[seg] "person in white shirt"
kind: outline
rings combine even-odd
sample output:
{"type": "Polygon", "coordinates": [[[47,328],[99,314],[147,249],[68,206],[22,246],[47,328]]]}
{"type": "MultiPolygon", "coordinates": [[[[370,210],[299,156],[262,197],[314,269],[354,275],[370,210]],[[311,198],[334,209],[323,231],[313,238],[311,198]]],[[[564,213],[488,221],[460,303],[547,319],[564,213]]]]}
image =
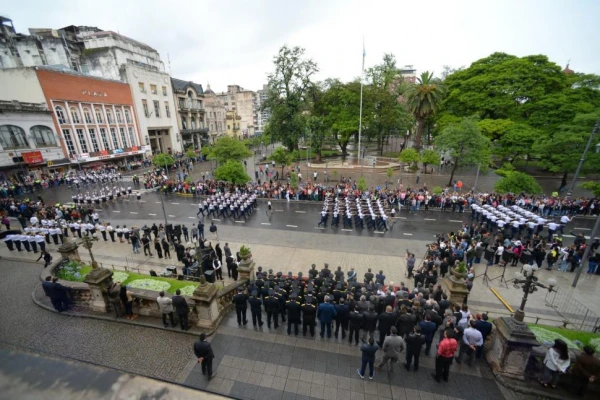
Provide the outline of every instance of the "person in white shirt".
{"type": "Polygon", "coordinates": [[[561,216],[560,221],[561,223],[558,228],[560,230],[561,234],[564,234],[564,228],[565,228],[567,223],[572,221],[572,218],[570,218],[566,215],[562,215],[564,216],[561,216]]]}
{"type": "Polygon", "coordinates": [[[46,246],[45,237],[41,234],[39,233],[35,235],[35,240],[41,251],[44,252],[46,251],[46,246]]]}
{"type": "Polygon", "coordinates": [[[558,229],[558,223],[557,225],[554,221],[550,221],[548,224],[548,235],[547,240],[550,241],[552,240],[552,236],[555,234],[557,227],[558,229]]]}
{"type": "Polygon", "coordinates": [[[556,386],[558,379],[559,373],[565,373],[570,365],[570,360],[567,343],[560,339],[555,339],[554,346],[548,350],[543,362],[544,366],[544,373],[543,378],[540,379],[540,383],[545,386],[557,387],[556,386]]]}
{"type": "Polygon", "coordinates": [[[107,241],[106,231],[106,227],[102,224],[97,223],[96,225],[96,229],[100,232],[102,236],[104,241],[107,241]]]}
{"type": "Polygon", "coordinates": [[[456,357],[457,363],[461,364],[463,355],[465,352],[467,355],[467,363],[471,368],[472,363],[477,347],[484,345],[483,336],[479,330],[475,329],[475,320],[471,319],[469,322],[469,326],[465,329],[463,334],[462,341],[459,345],[460,345],[458,357],[456,357]]]}
{"type": "Polygon", "coordinates": [[[39,222],[38,218],[35,215],[30,218],[30,223],[32,226],[36,226],[39,222]]]}

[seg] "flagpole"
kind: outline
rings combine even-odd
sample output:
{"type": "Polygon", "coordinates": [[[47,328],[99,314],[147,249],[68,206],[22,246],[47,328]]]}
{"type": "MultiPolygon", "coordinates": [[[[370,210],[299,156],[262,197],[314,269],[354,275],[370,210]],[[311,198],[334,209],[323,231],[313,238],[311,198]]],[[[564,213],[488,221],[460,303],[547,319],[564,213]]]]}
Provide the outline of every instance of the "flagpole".
{"type": "Polygon", "coordinates": [[[363,90],[364,68],[365,56],[364,37],[363,39],[363,51],[362,64],[360,82],[361,82],[360,89],[360,97],[359,120],[358,143],[358,157],[361,167],[361,178],[363,173],[363,162],[361,154],[361,144],[362,122],[363,96],[363,90]]]}

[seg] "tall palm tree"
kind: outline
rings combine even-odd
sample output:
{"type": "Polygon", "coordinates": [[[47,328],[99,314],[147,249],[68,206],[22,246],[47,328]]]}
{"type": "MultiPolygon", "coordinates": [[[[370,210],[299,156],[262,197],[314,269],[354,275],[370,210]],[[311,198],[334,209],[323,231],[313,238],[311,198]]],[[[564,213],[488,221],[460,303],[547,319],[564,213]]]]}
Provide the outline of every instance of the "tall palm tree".
{"type": "Polygon", "coordinates": [[[445,89],[441,81],[433,77],[433,73],[428,71],[424,71],[414,84],[408,86],[404,94],[407,102],[408,109],[415,117],[417,121],[417,134],[415,140],[415,147],[417,151],[420,151],[423,132],[426,118],[434,114],[438,109],[442,101],[445,94],[445,89]]]}

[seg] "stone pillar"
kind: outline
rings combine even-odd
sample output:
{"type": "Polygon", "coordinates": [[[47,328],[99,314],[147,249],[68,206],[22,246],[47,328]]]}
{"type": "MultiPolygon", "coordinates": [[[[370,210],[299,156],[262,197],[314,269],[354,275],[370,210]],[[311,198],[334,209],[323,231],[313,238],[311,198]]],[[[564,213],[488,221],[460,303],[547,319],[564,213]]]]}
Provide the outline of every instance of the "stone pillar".
{"type": "Polygon", "coordinates": [[[255,264],[252,259],[252,255],[251,253],[242,258],[242,260],[238,266],[239,278],[241,280],[251,280],[255,279],[254,272],[254,268],[255,264]]]}
{"type": "Polygon", "coordinates": [[[511,317],[502,317],[494,320],[496,328],[493,338],[491,350],[486,353],[486,357],[494,372],[515,379],[525,380],[525,370],[533,348],[540,345],[535,336],[525,323],[518,321],[511,317]]]}
{"type": "Polygon", "coordinates": [[[56,250],[60,253],[63,260],[70,260],[81,261],[80,254],[79,256],[78,249],[78,244],[71,242],[66,242],[56,250]]]}
{"type": "Polygon", "coordinates": [[[469,292],[466,286],[465,280],[461,277],[457,277],[450,271],[448,275],[442,280],[442,283],[448,293],[448,300],[453,304],[463,304],[466,297],[468,296],[469,292]]]}
{"type": "Polygon", "coordinates": [[[220,320],[220,316],[217,301],[217,296],[218,290],[215,285],[207,282],[203,275],[200,280],[200,283],[193,293],[192,298],[195,302],[195,307],[197,312],[198,318],[197,326],[202,329],[212,332],[216,329],[220,320]]]}
{"type": "Polygon", "coordinates": [[[106,313],[109,310],[107,293],[108,287],[112,281],[113,272],[104,268],[98,268],[92,270],[86,277],[84,281],[89,286],[92,296],[90,306],[93,311],[106,313]]]}

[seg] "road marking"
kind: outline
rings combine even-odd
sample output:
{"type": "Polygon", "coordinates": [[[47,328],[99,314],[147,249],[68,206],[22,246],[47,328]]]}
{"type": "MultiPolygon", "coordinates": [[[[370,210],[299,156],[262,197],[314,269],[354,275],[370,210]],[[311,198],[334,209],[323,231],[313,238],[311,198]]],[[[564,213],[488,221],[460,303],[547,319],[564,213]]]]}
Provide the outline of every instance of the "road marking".
{"type": "Polygon", "coordinates": [[[374,231],[374,233],[384,234],[386,232],[382,231],[374,231]]]}
{"type": "Polygon", "coordinates": [[[222,220],[218,219],[214,219],[211,221],[219,221],[219,222],[222,220]]]}
{"type": "Polygon", "coordinates": [[[395,218],[402,219],[407,219],[407,217],[397,217],[395,218]]]}
{"type": "Polygon", "coordinates": [[[114,210],[113,211],[113,212],[118,213],[120,213],[120,211],[114,210]]]}
{"type": "Polygon", "coordinates": [[[271,223],[261,223],[261,225],[271,225],[271,223]]]}
{"type": "Polygon", "coordinates": [[[288,227],[297,228],[297,226],[295,225],[285,225],[288,227]]]}
{"type": "Polygon", "coordinates": [[[461,220],[449,220],[449,222],[453,222],[462,223],[464,222],[461,220]]]}
{"type": "Polygon", "coordinates": [[[306,213],[306,211],[294,211],[297,213],[306,213]]]}
{"type": "Polygon", "coordinates": [[[285,210],[273,210],[276,212],[282,212],[285,210]]]}
{"type": "Polygon", "coordinates": [[[149,215],[152,216],[156,216],[157,214],[150,213],[149,215]]]}
{"type": "Polygon", "coordinates": [[[161,202],[159,201],[155,201],[156,204],[161,204],[161,202]]]}
{"type": "Polygon", "coordinates": [[[176,216],[174,215],[169,215],[167,216],[173,218],[176,216]]]}
{"type": "Polygon", "coordinates": [[[245,223],[245,221],[235,221],[235,223],[245,223]]]}
{"type": "Polygon", "coordinates": [[[138,212],[130,212],[130,214],[138,214],[138,212]]]}
{"type": "Polygon", "coordinates": [[[354,230],[350,229],[340,229],[343,231],[351,232],[354,230]]]}
{"type": "MultiPolygon", "coordinates": [[[[95,209],[96,213],[97,212],[105,211],[103,209],[95,209]]],[[[579,228],[574,228],[577,229],[579,228]]]]}
{"type": "Polygon", "coordinates": [[[190,219],[196,219],[196,217],[187,217],[190,219]]]}
{"type": "Polygon", "coordinates": [[[137,202],[141,203],[146,203],[146,201],[140,200],[140,201],[137,202]]]}
{"type": "Polygon", "coordinates": [[[179,205],[181,203],[177,203],[173,202],[171,204],[175,205],[179,205]]]}
{"type": "Polygon", "coordinates": [[[326,228],[322,227],[315,227],[315,229],[321,229],[322,230],[326,228]]]}
{"type": "Polygon", "coordinates": [[[574,228],[574,230],[584,230],[589,231],[592,229],[588,228],[574,228]]]}
{"type": "Polygon", "coordinates": [[[436,219],[426,218],[423,219],[426,221],[436,221],[436,219]]]}
{"type": "Polygon", "coordinates": [[[403,235],[410,236],[414,235],[411,233],[403,233],[403,235]]]}

